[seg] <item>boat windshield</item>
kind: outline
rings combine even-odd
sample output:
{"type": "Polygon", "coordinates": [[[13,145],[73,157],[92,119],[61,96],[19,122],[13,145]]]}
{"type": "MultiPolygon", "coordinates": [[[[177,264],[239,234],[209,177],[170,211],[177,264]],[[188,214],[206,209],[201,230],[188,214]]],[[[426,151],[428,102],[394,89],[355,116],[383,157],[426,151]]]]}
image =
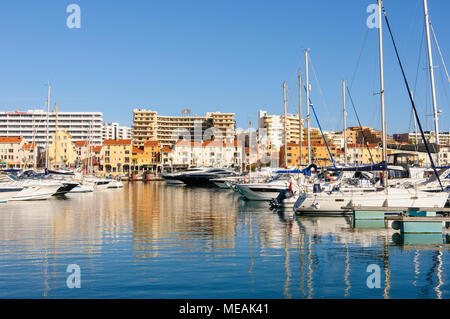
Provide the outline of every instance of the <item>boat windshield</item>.
{"type": "Polygon", "coordinates": [[[290,174],[279,174],[275,176],[274,176],[271,181],[282,180],[289,180],[290,178],[290,174]]]}
{"type": "Polygon", "coordinates": [[[9,173],[8,177],[15,181],[18,181],[19,179],[16,175],[10,174],[9,173]]]}

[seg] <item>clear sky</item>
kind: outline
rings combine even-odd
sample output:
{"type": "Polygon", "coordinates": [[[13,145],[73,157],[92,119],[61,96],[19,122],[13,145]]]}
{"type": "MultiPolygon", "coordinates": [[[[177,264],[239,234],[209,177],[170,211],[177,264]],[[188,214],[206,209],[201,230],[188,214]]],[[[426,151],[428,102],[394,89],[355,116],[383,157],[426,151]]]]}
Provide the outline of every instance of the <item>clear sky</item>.
{"type": "MultiPolygon", "coordinates": [[[[288,111],[292,113],[298,110],[297,74],[300,69],[304,76],[304,48],[310,48],[312,65],[310,71],[311,97],[325,130],[342,129],[341,82],[344,78],[350,83],[355,73],[351,91],[363,124],[380,128],[379,88],[377,29],[368,29],[366,7],[376,0],[255,1],[248,0],[138,1],[75,0],[69,1],[57,0],[37,1],[9,0],[0,3],[0,110],[23,110],[44,108],[46,101],[46,82],[50,81],[52,88],[52,105],[57,100],[60,111],[102,111],[105,121],[117,121],[124,125],[131,125],[133,107],[149,108],[168,115],[179,115],[182,108],[190,108],[193,114],[203,114],[208,111],[235,112],[238,127],[247,128],[249,119],[255,121],[259,108],[280,115],[283,111],[282,81],[287,81],[288,90],[288,111]],[[73,2],[81,7],[81,29],[68,29],[66,7],[73,2]],[[359,66],[355,72],[360,51],[361,55],[359,66]]],[[[386,0],[385,4],[411,86],[416,88],[416,99],[425,130],[433,129],[429,80],[426,68],[426,43],[422,42],[424,25],[422,0],[386,0]]],[[[393,52],[391,41],[384,28],[386,106],[388,133],[405,132],[413,128],[410,120],[411,108],[393,52]]],[[[446,63],[450,66],[450,0],[429,0],[430,16],[446,63]]],[[[438,94],[438,108],[443,110],[439,124],[442,131],[450,131],[450,85],[446,79],[438,53],[434,48],[438,94]]],[[[348,104],[348,125],[356,125],[355,115],[348,104]]]]}

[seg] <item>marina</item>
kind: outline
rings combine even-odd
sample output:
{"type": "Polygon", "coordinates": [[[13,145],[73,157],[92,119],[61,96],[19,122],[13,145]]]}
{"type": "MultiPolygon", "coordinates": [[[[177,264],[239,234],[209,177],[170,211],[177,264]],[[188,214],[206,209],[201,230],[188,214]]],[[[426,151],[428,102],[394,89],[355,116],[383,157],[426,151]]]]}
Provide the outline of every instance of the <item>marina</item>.
{"type": "Polygon", "coordinates": [[[271,212],[264,202],[242,200],[239,194],[231,190],[169,186],[162,182],[126,182],[123,189],[113,189],[81,194],[72,194],[40,202],[38,206],[32,202],[10,202],[4,205],[0,217],[0,266],[0,298],[185,298],[336,298],[448,298],[450,293],[448,273],[450,239],[447,230],[437,235],[403,235],[393,229],[368,222],[354,225],[351,217],[331,217],[297,216],[289,212],[271,212]],[[82,272],[81,289],[70,290],[66,286],[68,264],[78,264],[82,272]],[[366,284],[367,275],[366,268],[372,264],[379,265],[382,273],[381,289],[369,289],[366,284]]]}
{"type": "MultiPolygon", "coordinates": [[[[450,79],[446,64],[448,19],[441,17],[449,4],[417,0],[414,9],[392,1],[375,0],[373,4],[334,3],[327,6],[288,0],[281,5],[218,2],[198,5],[179,2],[174,6],[142,1],[139,6],[109,5],[111,17],[124,20],[121,31],[99,27],[107,24],[98,14],[101,5],[86,2],[86,16],[77,3],[67,6],[66,33],[55,31],[46,16],[41,38],[25,41],[37,47],[30,48],[6,41],[13,54],[39,52],[32,62],[19,61],[0,78],[5,91],[0,100],[6,110],[0,110],[0,299],[186,299],[178,314],[214,314],[214,306],[194,305],[190,299],[450,299],[450,140],[448,115],[450,79]],[[59,59],[65,54],[73,67],[73,74],[62,73],[59,59]],[[38,47],[50,38],[67,52],[38,47]],[[42,76],[49,76],[45,85],[37,87],[42,76]],[[81,29],[81,16],[91,19],[81,29]],[[40,77],[32,79],[30,69],[40,77]]],[[[225,314],[240,314],[240,303],[224,304],[225,314]]],[[[56,9],[46,3],[46,14],[53,15],[56,9]]],[[[16,16],[8,12],[3,19],[16,16]]]]}

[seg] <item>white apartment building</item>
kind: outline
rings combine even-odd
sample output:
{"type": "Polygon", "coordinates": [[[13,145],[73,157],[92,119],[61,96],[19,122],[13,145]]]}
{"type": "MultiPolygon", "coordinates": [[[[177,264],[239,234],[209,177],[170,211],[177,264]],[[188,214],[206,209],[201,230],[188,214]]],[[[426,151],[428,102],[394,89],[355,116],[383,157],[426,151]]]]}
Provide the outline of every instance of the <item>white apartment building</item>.
{"type": "Polygon", "coordinates": [[[113,123],[107,123],[103,124],[103,139],[111,139],[115,140],[122,139],[132,139],[132,131],[131,127],[121,126],[120,125],[120,124],[116,122],[111,122],[113,123]]]}
{"type": "MultiPolygon", "coordinates": [[[[28,141],[34,141],[41,146],[46,147],[47,135],[47,113],[43,110],[31,110],[23,112],[16,111],[10,112],[0,112],[0,136],[9,137],[21,136],[28,141]]],[[[58,130],[63,130],[68,132],[72,137],[73,142],[90,139],[94,145],[101,145],[103,140],[102,124],[103,122],[103,114],[99,112],[58,112],[57,120],[58,122],[58,130]]],[[[56,120],[56,114],[53,110],[49,115],[49,124],[48,141],[55,132],[56,120]]]]}
{"type": "MultiPolygon", "coordinates": [[[[258,113],[258,134],[261,139],[265,135],[270,142],[272,151],[279,151],[280,147],[284,144],[284,133],[285,129],[284,120],[284,115],[270,115],[265,111],[260,110],[258,113]]],[[[286,134],[288,143],[298,143],[300,136],[300,124],[298,115],[287,114],[286,119],[287,117],[286,134]]],[[[305,141],[305,133],[302,140],[305,141]]]]}
{"type": "Polygon", "coordinates": [[[229,143],[225,143],[221,141],[214,141],[194,142],[180,140],[170,150],[166,147],[162,149],[163,165],[186,166],[192,166],[219,167],[240,166],[243,161],[243,149],[242,144],[238,141],[234,141],[229,143]]]}

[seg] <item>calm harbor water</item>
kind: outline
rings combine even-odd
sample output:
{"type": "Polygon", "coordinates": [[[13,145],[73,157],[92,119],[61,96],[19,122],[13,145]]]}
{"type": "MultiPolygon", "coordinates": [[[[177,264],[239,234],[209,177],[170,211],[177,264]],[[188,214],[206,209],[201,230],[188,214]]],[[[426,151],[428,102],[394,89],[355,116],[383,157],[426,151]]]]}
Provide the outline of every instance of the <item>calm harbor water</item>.
{"type": "Polygon", "coordinates": [[[292,212],[272,213],[265,202],[244,202],[236,193],[227,190],[170,186],[160,182],[140,183],[125,185],[125,189],[115,189],[92,193],[68,195],[65,199],[55,199],[39,202],[12,202],[0,205],[0,298],[450,298],[449,271],[450,263],[446,235],[430,238],[402,238],[389,228],[373,229],[373,225],[353,224],[351,218],[337,217],[295,217],[292,212]],[[69,289],[66,284],[69,264],[78,264],[81,270],[81,289],[69,289]],[[365,281],[372,274],[367,272],[368,265],[378,265],[380,269],[380,288],[369,289],[365,281]]]}

